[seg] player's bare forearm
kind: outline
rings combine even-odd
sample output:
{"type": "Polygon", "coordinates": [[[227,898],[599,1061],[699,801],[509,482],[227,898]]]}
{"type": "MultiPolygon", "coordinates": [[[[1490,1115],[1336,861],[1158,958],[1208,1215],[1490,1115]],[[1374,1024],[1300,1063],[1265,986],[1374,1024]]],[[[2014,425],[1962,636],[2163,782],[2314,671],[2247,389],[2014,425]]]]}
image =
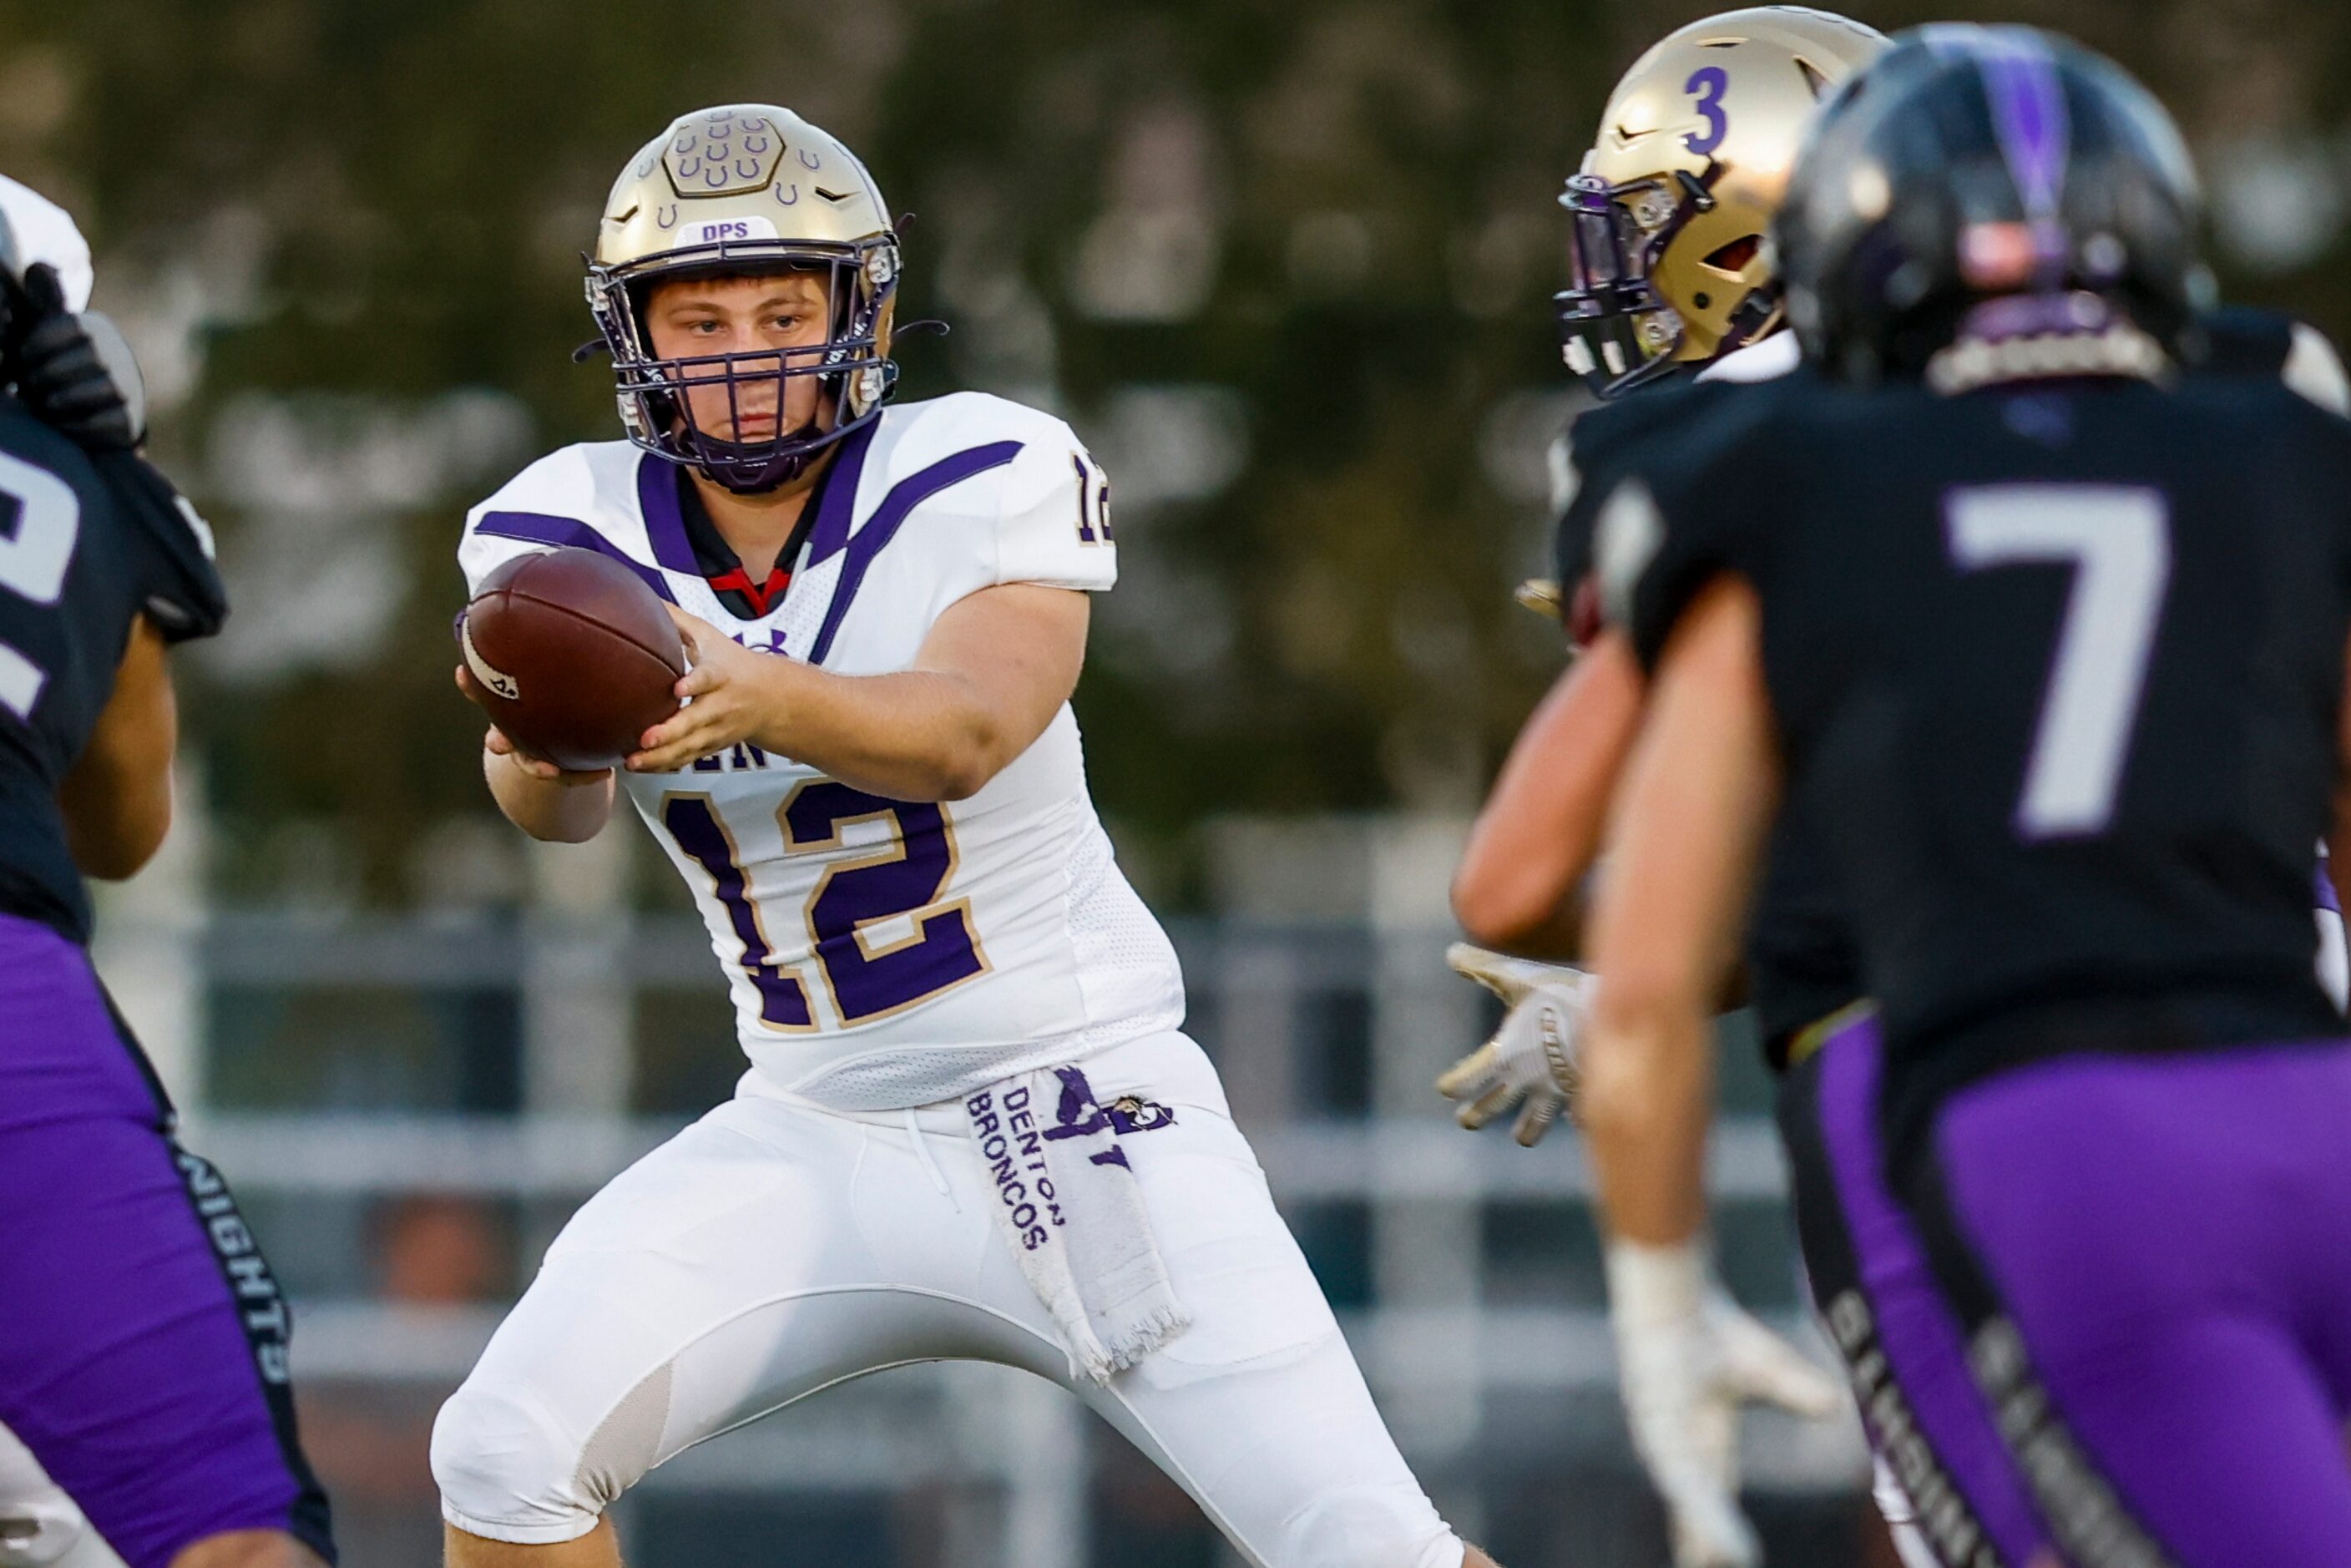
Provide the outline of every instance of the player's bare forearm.
{"type": "Polygon", "coordinates": [[[543,763],[535,766],[510,748],[499,749],[495,739],[483,749],[484,777],[502,812],[528,836],[544,841],[575,843],[593,839],[611,820],[615,800],[615,781],[610,770],[595,774],[562,773],[543,763]]]}
{"type": "Polygon", "coordinates": [[[1711,1009],[1746,907],[1755,861],[1777,799],[1777,766],[1756,645],[1757,622],[1752,591],[1728,578],[1700,596],[1668,648],[1651,695],[1646,728],[1625,773],[1609,878],[1595,911],[1593,953],[1602,980],[1584,1050],[1581,1110],[1593,1152],[1604,1219],[1611,1236],[1654,1246],[1686,1241],[1704,1225],[1703,1157],[1713,1099],[1711,1009]]]}
{"type": "Polygon", "coordinates": [[[674,612],[695,660],[679,693],[690,700],[678,715],[646,734],[644,749],[628,760],[635,771],[671,771],[747,740],[871,793],[903,800],[954,800],[973,795],[1036,740],[1073,690],[1082,660],[1088,610],[1082,593],[1017,583],[976,591],[941,614],[908,670],[872,675],[841,675],[793,659],[745,650],[705,622],[674,612]]]}
{"type": "Polygon", "coordinates": [[[919,669],[870,676],[843,676],[780,659],[774,676],[782,692],[774,717],[753,732],[751,739],[863,790],[894,800],[930,801],[962,800],[975,793],[1018,754],[997,709],[971,682],[958,673],[919,669]]]}
{"type": "MultiPolygon", "coordinates": [[[[523,753],[494,725],[485,735],[482,763],[486,781],[503,814],[530,837],[550,842],[583,842],[596,836],[610,820],[617,793],[612,770],[568,771],[523,753]]],[[[460,691],[479,706],[484,697],[472,673],[461,664],[454,674],[460,691]]]]}
{"type": "Polygon", "coordinates": [[[73,768],[59,784],[58,801],[66,823],[68,846],[83,873],[104,880],[122,880],[137,873],[162,846],[172,820],[172,763],[176,742],[176,705],[168,671],[166,645],[161,632],[142,616],[135,621],[111,694],[73,768]]]}
{"type": "Polygon", "coordinates": [[[1452,905],[1467,934],[1482,946],[1534,957],[1563,960],[1579,956],[1584,936],[1583,883],[1594,860],[1613,790],[1639,724],[1644,683],[1624,636],[1612,632],[1603,633],[1562,676],[1522,729],[1472,832],[1452,887],[1452,905]]]}
{"type": "MultiPolygon", "coordinates": [[[[1704,1164],[1713,1092],[1711,1030],[1702,1010],[1666,1008],[1598,1022],[1584,1058],[1584,1079],[1579,1112],[1593,1170],[1606,1234],[1653,1247],[1677,1244],[1697,1236],[1706,1225],[1704,1164]]],[[[1604,986],[1599,1011],[1608,1014],[1604,986]]]]}

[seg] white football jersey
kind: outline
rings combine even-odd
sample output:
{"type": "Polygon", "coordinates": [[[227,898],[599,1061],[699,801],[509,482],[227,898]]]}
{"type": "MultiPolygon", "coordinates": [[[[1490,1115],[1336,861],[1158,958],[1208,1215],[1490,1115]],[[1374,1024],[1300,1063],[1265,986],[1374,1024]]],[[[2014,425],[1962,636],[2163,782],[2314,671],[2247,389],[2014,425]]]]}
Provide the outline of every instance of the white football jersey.
{"type": "MultiPolygon", "coordinates": [[[[1037,741],[968,800],[906,803],[872,796],[785,757],[745,746],[671,775],[621,774],[629,796],[694,893],[736,1002],[739,1040],[757,1069],[776,1086],[842,1110],[897,1109],[956,1097],[1017,1070],[1075,1060],[1123,1040],[1177,1027],[1185,1011],[1179,970],[1165,935],[1122,875],[1089,798],[1077,723],[1065,704],[1037,741]]],[[[534,464],[470,514],[459,558],[470,587],[515,555],[558,545],[591,549],[623,561],[660,594],[752,647],[856,676],[907,668],[941,612],[973,591],[1015,581],[1103,591],[1116,578],[1105,476],[1061,420],[988,394],[962,393],[891,408],[839,444],[787,592],[763,617],[738,619],[703,579],[680,516],[675,467],[623,442],[574,444],[534,464]]]]}

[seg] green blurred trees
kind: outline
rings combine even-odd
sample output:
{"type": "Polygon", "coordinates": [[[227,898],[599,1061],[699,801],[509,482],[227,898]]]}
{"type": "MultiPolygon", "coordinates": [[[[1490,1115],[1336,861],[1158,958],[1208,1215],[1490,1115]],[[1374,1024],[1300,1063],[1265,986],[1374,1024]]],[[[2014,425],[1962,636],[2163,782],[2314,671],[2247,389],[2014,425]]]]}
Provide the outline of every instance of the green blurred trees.
{"type": "MultiPolygon", "coordinates": [[[[1228,484],[1123,512],[1130,603],[1107,604],[1081,704],[1100,799],[1139,838],[1174,845],[1203,813],[1467,803],[1555,662],[1546,632],[1505,596],[1540,553],[1536,509],[1497,477],[1495,412],[1512,395],[1560,385],[1546,310],[1558,244],[1550,200],[1587,140],[1607,84],[1648,38],[1707,7],[1579,0],[769,0],[660,6],[608,0],[9,0],[0,6],[0,165],[73,205],[96,240],[107,302],[200,298],[200,374],[162,430],[162,455],[201,497],[240,398],[358,395],[396,407],[469,386],[500,389],[529,408],[538,447],[615,434],[604,372],[567,357],[588,332],[578,264],[611,172],[677,111],[710,101],[783,101],[858,145],[913,228],[903,316],[944,315],[957,334],[904,341],[905,397],[972,383],[1053,399],[1099,446],[1095,419],[1134,386],[1221,387],[1246,444],[1228,484]]],[[[402,592],[392,633],[359,666],[200,687],[192,704],[225,823],[318,819],[351,844],[370,898],[402,899],[410,849],[429,824],[486,807],[475,771],[475,721],[449,687],[448,623],[462,591],[449,555],[467,492],[392,508],[402,592]]],[[[2244,134],[2332,137],[2337,175],[2351,168],[2351,24],[2335,0],[2050,0],[1998,14],[2065,26],[2124,58],[2172,99],[2206,149],[2244,134]]],[[[2238,288],[2291,305],[2341,336],[2351,325],[2350,246],[2338,228],[2322,249],[2238,288]]],[[[1905,2],[1856,8],[1889,28],[1940,10],[1905,2]]],[[[233,544],[243,519],[216,494],[210,505],[233,544]]],[[[240,616],[287,612],[248,592],[240,616]]]]}

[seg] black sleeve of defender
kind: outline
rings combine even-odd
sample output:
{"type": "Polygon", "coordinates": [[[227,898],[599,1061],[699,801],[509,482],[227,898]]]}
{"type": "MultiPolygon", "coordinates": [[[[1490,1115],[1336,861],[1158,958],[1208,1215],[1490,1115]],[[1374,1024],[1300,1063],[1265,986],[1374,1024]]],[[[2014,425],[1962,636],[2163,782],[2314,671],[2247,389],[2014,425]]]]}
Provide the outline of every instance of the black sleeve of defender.
{"type": "Polygon", "coordinates": [[[228,613],[227,593],[215,562],[212,529],[169,480],[143,457],[126,452],[91,455],[141,564],[141,608],[171,643],[217,635],[228,613]]]}
{"type": "Polygon", "coordinates": [[[1597,569],[1597,533],[1601,515],[1616,489],[1628,476],[1686,461],[1682,446],[1706,426],[1708,413],[1740,390],[1734,383],[1694,383],[1684,382],[1657,386],[1588,411],[1557,439],[1552,456],[1554,509],[1553,567],[1564,602],[1572,601],[1575,587],[1597,569]]]}
{"type": "Polygon", "coordinates": [[[1626,632],[1644,671],[1653,672],[1681,617],[1702,589],[1726,570],[1755,575],[1771,531],[1774,507],[1784,496],[1771,476],[1774,444],[1743,406],[1738,418],[1688,432],[1667,455],[1671,460],[1637,463],[1594,504],[1594,558],[1606,620],[1626,632]]]}
{"type": "Polygon", "coordinates": [[[2278,311],[2227,305],[2198,318],[2194,338],[2199,339],[2196,369],[2210,373],[2268,378],[2281,376],[2293,350],[2294,319],[2278,311]]]}

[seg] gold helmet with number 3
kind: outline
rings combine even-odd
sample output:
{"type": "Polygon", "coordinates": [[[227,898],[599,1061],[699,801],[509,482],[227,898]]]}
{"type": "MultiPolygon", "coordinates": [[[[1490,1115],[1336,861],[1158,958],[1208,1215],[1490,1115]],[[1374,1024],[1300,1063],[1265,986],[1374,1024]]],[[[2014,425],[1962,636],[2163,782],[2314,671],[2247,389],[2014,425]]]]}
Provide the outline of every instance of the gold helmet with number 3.
{"type": "Polygon", "coordinates": [[[588,303],[614,363],[619,411],[632,442],[742,493],[771,489],[799,475],[822,449],[879,414],[898,371],[889,353],[900,250],[882,194],[863,165],[842,142],[782,107],[749,103],[715,107],[683,115],[632,158],[607,198],[587,282],[588,303]],[[647,291],[661,278],[768,273],[786,269],[825,274],[832,321],[825,342],[807,349],[664,359],[654,353],[642,321],[647,291]],[[723,384],[732,400],[755,381],[775,382],[817,376],[823,392],[816,424],[757,442],[729,440],[696,426],[685,391],[723,384]]]}
{"type": "Polygon", "coordinates": [[[1625,73],[1606,102],[1597,140],[1560,200],[1570,214],[1571,287],[1556,297],[1564,360],[1604,397],[1614,396],[1763,337],[1782,325],[1776,278],[1763,244],[1809,120],[1827,92],[1888,47],[1885,36],[1846,17],[1800,6],[1767,5],[1728,12],[1685,26],[1657,43],[1625,73]]]}

